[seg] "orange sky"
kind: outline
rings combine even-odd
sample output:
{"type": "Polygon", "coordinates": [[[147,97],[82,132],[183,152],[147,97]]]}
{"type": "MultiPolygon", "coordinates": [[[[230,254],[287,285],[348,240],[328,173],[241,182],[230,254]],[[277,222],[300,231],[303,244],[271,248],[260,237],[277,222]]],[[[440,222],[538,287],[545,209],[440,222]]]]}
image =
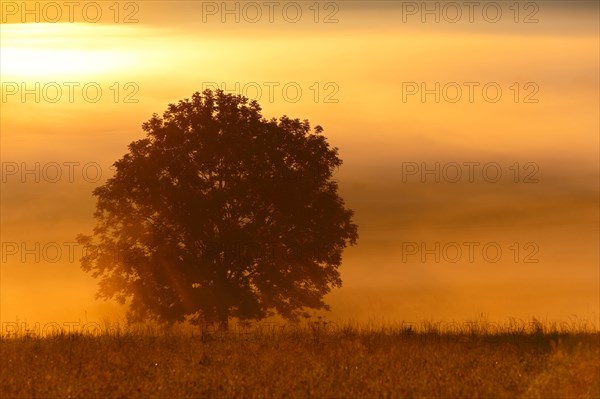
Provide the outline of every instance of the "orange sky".
{"type": "Polygon", "coordinates": [[[236,84],[251,97],[262,91],[259,99],[266,117],[288,115],[323,125],[331,143],[339,148],[344,165],[337,175],[346,204],[355,211],[360,234],[359,245],[346,251],[341,271],[345,287],[331,294],[332,318],[418,320],[426,318],[462,320],[483,313],[496,320],[533,316],[561,321],[575,316],[599,320],[598,198],[599,64],[598,6],[596,2],[536,2],[538,8],[519,8],[518,23],[506,2],[499,22],[490,23],[476,11],[470,24],[466,13],[456,24],[444,21],[455,14],[440,14],[440,24],[430,15],[421,23],[421,15],[388,2],[321,2],[318,16],[302,2],[303,17],[295,24],[287,21],[292,15],[274,14],[272,24],[265,13],[259,22],[235,21],[235,14],[222,24],[220,10],[202,9],[202,2],[121,2],[118,17],[108,3],[101,2],[101,19],[93,24],[75,9],[71,23],[64,8],[60,23],[43,23],[54,15],[48,2],[27,2],[34,14],[23,13],[18,2],[1,2],[0,42],[2,191],[1,196],[2,260],[0,272],[0,321],[71,321],[118,317],[116,306],[93,301],[95,282],[80,270],[77,259],[69,260],[69,246],[76,234],[92,229],[94,204],[90,191],[111,175],[110,164],[123,155],[129,142],[142,136],[140,124],[172,103],[215,83],[235,90],[236,84]],[[472,263],[464,257],[454,263],[412,255],[403,261],[403,251],[414,242],[430,248],[462,242],[496,243],[505,254],[497,264],[484,260],[479,252],[472,263]],[[419,180],[421,167],[447,166],[451,162],[499,165],[503,176],[497,183],[487,182],[478,166],[471,184],[465,166],[461,182],[419,180]],[[440,103],[434,101],[435,95],[407,94],[408,88],[434,88],[440,84],[440,103]],[[482,90],[485,85],[502,89],[502,97],[493,103],[482,90]],[[33,254],[14,253],[14,243],[33,249],[39,243],[39,263],[33,254]],[[52,263],[52,243],[57,243],[64,255],[52,263]],[[536,263],[523,262],[530,248],[537,248],[536,263]],[[420,167],[417,174],[406,175],[407,165],[420,167]],[[54,180],[52,172],[58,163],[62,176],[54,180]],[[522,182],[531,171],[537,183],[522,182]],[[35,3],[39,3],[39,23],[35,23],[35,3]],[[537,23],[522,23],[527,18],[539,19],[537,23]],[[458,86],[463,94],[454,104],[457,93],[458,86]],[[298,86],[303,94],[293,99],[298,86]],[[24,168],[35,170],[22,177],[24,168]],[[469,100],[469,83],[475,90],[469,100]],[[514,259],[516,241],[520,254],[514,259]],[[515,162],[519,173],[515,184],[515,162]]]}

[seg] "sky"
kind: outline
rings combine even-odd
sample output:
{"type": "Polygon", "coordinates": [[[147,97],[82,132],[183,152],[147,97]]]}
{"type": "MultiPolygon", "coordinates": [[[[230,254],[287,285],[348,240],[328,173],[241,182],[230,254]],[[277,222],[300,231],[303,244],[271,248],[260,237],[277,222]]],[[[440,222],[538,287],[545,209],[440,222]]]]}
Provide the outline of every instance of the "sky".
{"type": "Polygon", "coordinates": [[[462,2],[238,2],[146,1],[81,3],[0,1],[0,151],[2,164],[1,205],[0,322],[56,323],[119,319],[124,312],[115,303],[95,301],[96,282],[81,270],[75,235],[92,232],[95,203],[90,192],[112,175],[111,165],[125,153],[129,142],[143,137],[141,124],[173,103],[203,89],[220,87],[258,100],[266,117],[294,116],[323,126],[330,143],[339,149],[344,164],[335,175],[347,206],[354,210],[360,236],[357,246],[345,250],[341,271],[344,286],[328,295],[331,319],[369,321],[466,320],[484,314],[491,320],[503,321],[512,318],[564,321],[587,320],[598,327],[600,300],[599,243],[599,9],[596,1],[474,2],[471,9],[462,2]]]}

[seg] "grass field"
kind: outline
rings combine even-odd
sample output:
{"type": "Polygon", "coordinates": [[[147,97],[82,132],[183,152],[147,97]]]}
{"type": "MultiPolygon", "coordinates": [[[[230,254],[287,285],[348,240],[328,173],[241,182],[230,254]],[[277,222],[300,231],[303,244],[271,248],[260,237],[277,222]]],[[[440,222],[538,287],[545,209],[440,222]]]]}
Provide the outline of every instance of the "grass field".
{"type": "Polygon", "coordinates": [[[208,328],[162,330],[155,327],[106,328],[101,333],[56,331],[43,337],[29,331],[3,335],[0,341],[0,398],[241,398],[600,398],[600,333],[583,325],[562,325],[512,321],[502,326],[478,322],[458,324],[426,323],[419,324],[339,325],[320,320],[299,325],[269,324],[238,326],[225,333],[208,328]]]}

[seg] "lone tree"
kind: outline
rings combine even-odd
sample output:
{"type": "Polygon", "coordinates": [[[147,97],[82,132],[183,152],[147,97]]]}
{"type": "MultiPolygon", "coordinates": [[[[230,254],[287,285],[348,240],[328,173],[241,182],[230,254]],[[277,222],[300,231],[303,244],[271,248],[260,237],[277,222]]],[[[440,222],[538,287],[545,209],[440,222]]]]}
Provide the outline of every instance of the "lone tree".
{"type": "Polygon", "coordinates": [[[322,298],[333,287],[341,287],[339,268],[344,247],[357,243],[357,227],[352,220],[353,212],[345,208],[332,174],[342,164],[336,148],[330,147],[319,125],[312,132],[308,122],[283,116],[279,120],[262,118],[260,105],[244,97],[207,90],[170,106],[161,118],[156,114],[142,126],[147,137],[131,143],[127,154],[115,163],[116,174],[92,193],[97,197],[96,225],[91,236],[79,235],[77,240],[88,249],[81,260],[83,270],[100,279],[96,298],[117,300],[121,304],[128,303],[128,319],[135,321],[150,319],[169,323],[186,320],[193,322],[218,322],[222,329],[227,329],[229,317],[258,320],[276,312],[288,319],[294,319],[311,309],[329,309],[322,298]]]}

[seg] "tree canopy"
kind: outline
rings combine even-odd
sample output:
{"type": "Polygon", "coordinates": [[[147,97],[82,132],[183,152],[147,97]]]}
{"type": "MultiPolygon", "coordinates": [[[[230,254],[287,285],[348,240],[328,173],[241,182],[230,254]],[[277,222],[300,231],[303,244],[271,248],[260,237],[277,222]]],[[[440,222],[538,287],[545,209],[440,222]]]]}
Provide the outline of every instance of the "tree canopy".
{"type": "Polygon", "coordinates": [[[337,149],[329,145],[319,125],[312,130],[308,121],[284,117],[266,120],[258,103],[242,96],[207,90],[169,106],[162,116],[156,114],[142,125],[147,137],[130,143],[126,154],[114,164],[116,174],[92,192],[96,198],[96,225],[91,235],[79,235],[77,240],[88,249],[81,261],[83,270],[99,280],[98,298],[115,300],[128,306],[128,318],[134,320],[217,322],[225,329],[230,317],[257,320],[276,313],[293,320],[310,309],[329,309],[323,298],[332,288],[342,286],[339,270],[344,248],[355,244],[358,236],[352,213],[340,197],[333,173],[342,163],[337,149]]]}

